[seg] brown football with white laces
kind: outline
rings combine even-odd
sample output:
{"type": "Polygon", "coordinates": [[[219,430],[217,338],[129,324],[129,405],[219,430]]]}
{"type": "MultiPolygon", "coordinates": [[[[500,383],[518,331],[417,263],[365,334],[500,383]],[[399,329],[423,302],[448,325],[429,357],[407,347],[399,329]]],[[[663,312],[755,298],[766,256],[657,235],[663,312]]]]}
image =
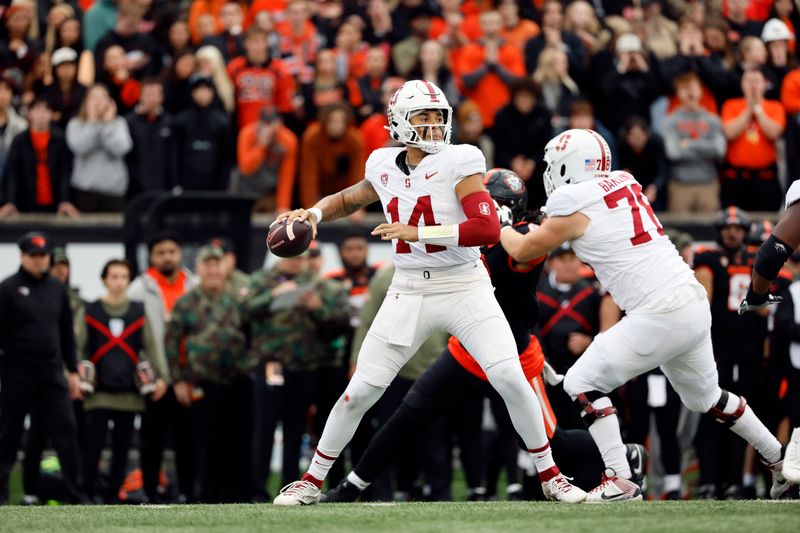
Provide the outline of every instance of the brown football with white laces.
{"type": "Polygon", "coordinates": [[[309,246],[313,237],[313,233],[310,223],[303,221],[295,220],[290,223],[286,219],[282,222],[275,221],[271,224],[268,231],[266,242],[270,252],[277,256],[286,258],[301,255],[309,246]]]}

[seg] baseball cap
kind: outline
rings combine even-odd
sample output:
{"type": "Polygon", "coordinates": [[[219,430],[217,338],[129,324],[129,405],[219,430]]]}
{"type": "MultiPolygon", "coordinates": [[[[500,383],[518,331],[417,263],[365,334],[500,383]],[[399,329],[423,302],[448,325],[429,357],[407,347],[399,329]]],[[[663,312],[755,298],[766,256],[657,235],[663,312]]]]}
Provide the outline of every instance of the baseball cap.
{"type": "Polygon", "coordinates": [[[34,231],[27,233],[20,238],[18,245],[22,253],[31,255],[40,254],[50,254],[50,240],[48,236],[41,232],[34,231]]]}
{"type": "Polygon", "coordinates": [[[549,253],[549,258],[554,258],[569,253],[575,253],[568,242],[564,242],[557,248],[553,250],[549,253]]]}
{"type": "Polygon", "coordinates": [[[197,256],[198,261],[205,262],[211,259],[216,259],[220,260],[224,258],[224,253],[222,249],[218,246],[208,245],[203,245],[199,250],[197,256]]]}
{"type": "Polygon", "coordinates": [[[53,68],[63,63],[72,62],[77,62],[78,58],[78,54],[73,48],[63,47],[56,50],[53,54],[51,60],[53,68]]]}
{"type": "Polygon", "coordinates": [[[233,243],[229,238],[225,237],[214,237],[210,239],[208,244],[219,248],[225,253],[236,253],[235,245],[233,243]]]}
{"type": "Polygon", "coordinates": [[[68,257],[64,248],[59,246],[54,248],[52,254],[52,265],[61,264],[65,264],[69,266],[70,262],[68,257]]]}
{"type": "Polygon", "coordinates": [[[766,43],[782,40],[795,40],[794,36],[785,23],[779,19],[773,18],[766,22],[762,30],[761,39],[766,43]]]}
{"type": "Polygon", "coordinates": [[[620,36],[616,43],[616,52],[620,54],[628,52],[642,52],[643,49],[641,41],[639,37],[632,33],[628,33],[620,36]]]}

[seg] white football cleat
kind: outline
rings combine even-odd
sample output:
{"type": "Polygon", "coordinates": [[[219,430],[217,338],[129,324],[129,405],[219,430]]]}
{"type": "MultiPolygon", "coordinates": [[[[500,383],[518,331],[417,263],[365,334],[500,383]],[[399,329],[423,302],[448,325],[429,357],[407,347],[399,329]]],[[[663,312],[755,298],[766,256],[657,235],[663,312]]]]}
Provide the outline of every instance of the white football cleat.
{"type": "Polygon", "coordinates": [[[587,494],[580,488],[571,484],[567,477],[562,474],[559,474],[546,482],[542,483],[542,489],[546,498],[551,501],[558,501],[562,503],[578,504],[583,502],[586,498],[587,494]]]}
{"type": "Polygon", "coordinates": [[[794,428],[790,441],[786,449],[781,472],[784,478],[790,482],[795,483],[800,483],[800,428],[794,428]]]}
{"type": "Polygon", "coordinates": [[[793,483],[785,479],[782,473],[782,467],[783,461],[778,462],[773,464],[767,465],[771,472],[772,476],[772,485],[770,489],[770,498],[774,500],[781,499],[784,495],[793,485],[793,483]]]}
{"type": "Polygon", "coordinates": [[[321,495],[321,489],[309,481],[304,481],[296,481],[282,488],[278,496],[274,499],[273,504],[280,506],[287,506],[310,505],[319,503],[321,495]]]}
{"type": "Polygon", "coordinates": [[[603,475],[603,479],[600,485],[588,493],[585,502],[587,503],[600,504],[625,501],[642,501],[643,497],[640,487],[633,481],[616,476],[616,472],[608,468],[603,475]]]}

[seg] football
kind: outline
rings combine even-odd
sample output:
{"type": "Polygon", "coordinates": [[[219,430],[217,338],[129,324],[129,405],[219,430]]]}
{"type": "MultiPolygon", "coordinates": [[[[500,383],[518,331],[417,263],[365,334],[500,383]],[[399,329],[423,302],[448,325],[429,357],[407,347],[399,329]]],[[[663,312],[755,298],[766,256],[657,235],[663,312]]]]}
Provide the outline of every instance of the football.
{"type": "Polygon", "coordinates": [[[290,257],[294,257],[303,253],[309,246],[312,240],[312,229],[311,224],[305,221],[293,220],[290,225],[287,220],[282,222],[275,221],[270,225],[266,241],[270,252],[277,256],[286,258],[290,257]]]}

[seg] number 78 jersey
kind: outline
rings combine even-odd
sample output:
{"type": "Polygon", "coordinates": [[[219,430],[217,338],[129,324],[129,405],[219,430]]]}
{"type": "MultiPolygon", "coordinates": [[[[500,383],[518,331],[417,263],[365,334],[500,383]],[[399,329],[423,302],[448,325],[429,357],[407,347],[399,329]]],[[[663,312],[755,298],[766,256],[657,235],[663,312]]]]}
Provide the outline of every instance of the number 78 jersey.
{"type": "Polygon", "coordinates": [[[642,187],[630,173],[615,171],[606,177],[558,187],[547,201],[548,216],[568,216],[579,211],[591,220],[584,235],[570,242],[578,258],[593,268],[598,280],[611,294],[618,306],[626,311],[665,311],[680,305],[675,298],[675,294],[686,294],[677,289],[688,287],[705,292],[668,237],[664,235],[663,228],[642,191],[642,187]]]}
{"type": "MultiPolygon", "coordinates": [[[[446,145],[440,152],[428,155],[407,175],[404,170],[405,147],[380,148],[372,152],[366,163],[365,176],[379,195],[387,221],[391,223],[398,222],[412,226],[455,225],[467,220],[455,191],[456,185],[465,177],[486,172],[485,158],[479,149],[470,145],[446,145]]],[[[460,265],[480,259],[479,247],[447,247],[416,242],[393,241],[393,260],[396,267],[410,269],[446,267],[460,265]]],[[[495,209],[487,203],[485,209],[495,209]]]]}

